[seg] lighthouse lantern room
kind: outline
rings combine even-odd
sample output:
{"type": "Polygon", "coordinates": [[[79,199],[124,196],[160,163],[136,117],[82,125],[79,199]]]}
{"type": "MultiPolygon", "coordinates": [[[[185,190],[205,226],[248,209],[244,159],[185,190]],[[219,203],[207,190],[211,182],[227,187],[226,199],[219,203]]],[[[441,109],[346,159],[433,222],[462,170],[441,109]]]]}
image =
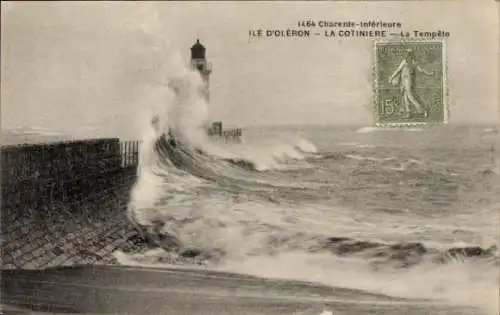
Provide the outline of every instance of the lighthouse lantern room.
{"type": "Polygon", "coordinates": [[[191,65],[192,69],[196,69],[200,74],[202,78],[204,83],[204,87],[202,92],[206,100],[209,101],[210,96],[209,89],[209,82],[210,84],[209,78],[212,71],[212,67],[210,63],[206,60],[206,49],[200,42],[198,38],[195,44],[191,48],[191,65]]]}

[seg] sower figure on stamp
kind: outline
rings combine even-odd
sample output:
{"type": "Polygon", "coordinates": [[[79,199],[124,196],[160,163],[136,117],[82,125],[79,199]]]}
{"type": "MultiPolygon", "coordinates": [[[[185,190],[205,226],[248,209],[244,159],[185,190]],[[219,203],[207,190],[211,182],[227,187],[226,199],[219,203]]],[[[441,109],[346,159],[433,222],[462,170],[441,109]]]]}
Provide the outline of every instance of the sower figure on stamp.
{"type": "Polygon", "coordinates": [[[435,73],[426,71],[417,64],[413,57],[413,51],[407,48],[405,58],[401,62],[399,66],[389,78],[389,82],[394,85],[400,84],[400,89],[402,97],[402,101],[405,111],[404,118],[411,118],[410,103],[414,106],[417,113],[424,116],[426,119],[428,116],[428,112],[413,95],[413,90],[415,70],[430,76],[431,76],[435,73]]]}

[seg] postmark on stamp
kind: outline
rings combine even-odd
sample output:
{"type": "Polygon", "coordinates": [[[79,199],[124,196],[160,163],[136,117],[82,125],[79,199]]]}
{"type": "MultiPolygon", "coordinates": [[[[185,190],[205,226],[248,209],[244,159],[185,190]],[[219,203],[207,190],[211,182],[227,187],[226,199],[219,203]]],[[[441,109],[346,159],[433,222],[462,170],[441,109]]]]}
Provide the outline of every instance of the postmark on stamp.
{"type": "Polygon", "coordinates": [[[442,123],[447,123],[446,70],[444,48],[444,43],[439,41],[394,41],[390,42],[376,42],[374,49],[374,94],[376,126],[399,126],[442,123]]]}

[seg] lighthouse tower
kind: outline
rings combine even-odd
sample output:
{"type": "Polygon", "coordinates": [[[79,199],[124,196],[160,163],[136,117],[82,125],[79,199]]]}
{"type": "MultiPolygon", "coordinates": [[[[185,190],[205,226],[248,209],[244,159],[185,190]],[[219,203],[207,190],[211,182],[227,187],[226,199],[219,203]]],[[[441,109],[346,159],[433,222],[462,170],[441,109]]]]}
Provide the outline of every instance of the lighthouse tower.
{"type": "Polygon", "coordinates": [[[200,42],[198,38],[196,42],[191,48],[191,65],[192,69],[197,69],[201,76],[205,84],[202,92],[207,102],[208,102],[210,98],[209,87],[209,78],[212,71],[211,63],[207,62],[206,57],[206,49],[200,42]]]}

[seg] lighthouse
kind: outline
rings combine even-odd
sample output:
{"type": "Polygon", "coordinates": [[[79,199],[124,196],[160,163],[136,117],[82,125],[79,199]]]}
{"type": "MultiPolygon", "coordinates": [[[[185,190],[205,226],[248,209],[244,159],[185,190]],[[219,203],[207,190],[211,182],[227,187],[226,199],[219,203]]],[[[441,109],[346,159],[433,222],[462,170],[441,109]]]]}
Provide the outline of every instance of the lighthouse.
{"type": "Polygon", "coordinates": [[[209,80],[212,69],[211,63],[206,60],[206,49],[200,42],[198,38],[195,44],[191,48],[191,67],[194,71],[195,68],[200,74],[203,80],[204,84],[203,90],[201,91],[207,102],[209,101],[210,97],[210,93],[209,89],[210,85],[210,81],[209,80]]]}
{"type": "MultiPolygon", "coordinates": [[[[204,83],[202,89],[201,93],[207,102],[209,101],[210,97],[210,76],[212,72],[212,64],[206,60],[206,49],[200,42],[198,38],[195,43],[191,48],[191,69],[198,71],[204,83]]],[[[242,132],[240,128],[223,130],[223,125],[221,121],[213,122],[209,125],[208,123],[206,127],[208,135],[217,138],[221,138],[227,141],[241,141],[242,132]]]]}

